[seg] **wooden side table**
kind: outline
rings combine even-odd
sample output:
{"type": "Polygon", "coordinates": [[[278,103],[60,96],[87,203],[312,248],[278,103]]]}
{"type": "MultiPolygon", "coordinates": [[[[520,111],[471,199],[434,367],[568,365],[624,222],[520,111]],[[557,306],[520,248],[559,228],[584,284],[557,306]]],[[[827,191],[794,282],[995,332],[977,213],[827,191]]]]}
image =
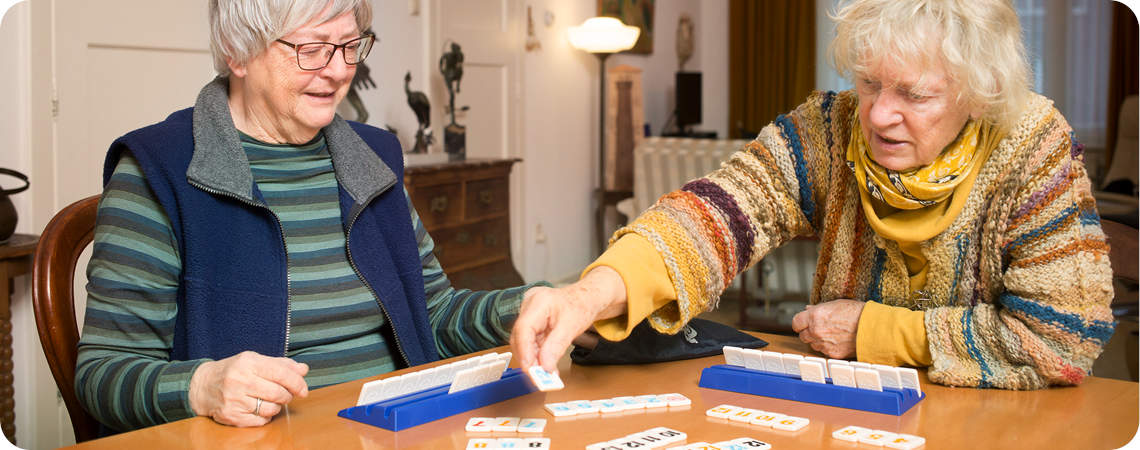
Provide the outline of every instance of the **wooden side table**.
{"type": "Polygon", "coordinates": [[[12,354],[11,296],[14,290],[12,279],[31,272],[34,251],[39,238],[37,235],[15,234],[5,243],[0,245],[0,427],[8,441],[15,445],[13,369],[12,354]]]}

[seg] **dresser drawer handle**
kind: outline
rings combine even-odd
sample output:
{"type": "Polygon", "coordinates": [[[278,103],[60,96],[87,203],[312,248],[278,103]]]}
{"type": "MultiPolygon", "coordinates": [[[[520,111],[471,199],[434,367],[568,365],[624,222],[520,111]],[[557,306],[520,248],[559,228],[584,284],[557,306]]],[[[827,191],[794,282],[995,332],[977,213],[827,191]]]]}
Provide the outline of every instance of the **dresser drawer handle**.
{"type": "Polygon", "coordinates": [[[446,195],[441,195],[432,198],[430,202],[430,211],[433,213],[439,213],[443,212],[447,209],[448,203],[448,199],[446,195]]]}
{"type": "Polygon", "coordinates": [[[470,233],[466,231],[462,231],[456,234],[456,242],[463,244],[470,242],[471,238],[470,233]]]}
{"type": "Polygon", "coordinates": [[[496,247],[498,242],[497,236],[493,234],[488,234],[484,236],[484,245],[487,247],[496,247]]]}
{"type": "Polygon", "coordinates": [[[492,191],[488,189],[480,191],[478,195],[480,202],[485,205],[491,205],[494,200],[494,196],[492,191]]]}

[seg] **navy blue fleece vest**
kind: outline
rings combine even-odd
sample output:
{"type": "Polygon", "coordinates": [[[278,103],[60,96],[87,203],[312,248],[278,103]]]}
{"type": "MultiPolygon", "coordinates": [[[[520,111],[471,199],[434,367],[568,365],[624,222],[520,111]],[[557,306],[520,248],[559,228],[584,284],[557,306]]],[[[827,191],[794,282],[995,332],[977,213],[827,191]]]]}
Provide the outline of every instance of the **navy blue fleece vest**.
{"type": "MultiPolygon", "coordinates": [[[[172,113],[165,121],[132,132],[117,139],[111,146],[105,162],[104,183],[108,181],[123,151],[129,151],[137,160],[151,188],[171,222],[183,268],[180,283],[172,359],[223,358],[248,350],[271,356],[285,356],[288,318],[288,277],[287,256],[280,223],[265,205],[260,192],[253,186],[256,202],[190,185],[186,175],[194,149],[191,108],[172,113]]],[[[382,191],[365,204],[357,204],[342,186],[339,190],[340,207],[347,236],[350,262],[379,299],[406,363],[414,366],[439,359],[426,308],[422,269],[406,199],[398,185],[382,191]]],[[[398,142],[391,134],[366,125],[350,123],[352,128],[396,175],[397,184],[403,180],[402,154],[398,142]]]]}

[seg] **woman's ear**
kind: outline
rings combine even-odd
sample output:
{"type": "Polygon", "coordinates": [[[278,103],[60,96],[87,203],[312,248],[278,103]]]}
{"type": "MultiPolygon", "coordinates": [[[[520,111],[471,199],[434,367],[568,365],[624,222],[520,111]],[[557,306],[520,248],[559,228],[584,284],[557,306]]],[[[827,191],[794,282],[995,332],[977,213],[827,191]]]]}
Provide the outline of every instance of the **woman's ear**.
{"type": "Polygon", "coordinates": [[[231,57],[226,57],[226,62],[232,74],[233,75],[239,78],[244,78],[247,73],[245,65],[237,62],[231,57]]]}

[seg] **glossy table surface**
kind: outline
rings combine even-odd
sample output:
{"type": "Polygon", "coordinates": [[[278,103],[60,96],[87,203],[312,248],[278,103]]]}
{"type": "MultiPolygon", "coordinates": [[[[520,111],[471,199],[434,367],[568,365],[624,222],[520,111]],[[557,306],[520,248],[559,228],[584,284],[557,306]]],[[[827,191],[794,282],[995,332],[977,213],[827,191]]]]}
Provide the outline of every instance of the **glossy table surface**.
{"type": "MultiPolygon", "coordinates": [[[[428,449],[465,448],[468,440],[477,437],[527,437],[515,433],[497,434],[468,433],[463,428],[470,417],[516,417],[549,419],[542,436],[552,438],[553,449],[580,449],[589,444],[611,440],[662,425],[688,433],[688,442],[715,442],[749,436],[771,444],[776,448],[873,448],[832,439],[831,432],[850,425],[921,436],[927,439],[926,448],[1118,448],[1131,440],[1138,426],[1138,383],[1091,377],[1080,386],[1031,391],[1015,391],[947,387],[930,384],[920,370],[926,398],[901,416],[895,416],[701,388],[697,386],[702,368],[723,363],[722,356],[646,365],[612,366],[576,366],[564,358],[559,368],[567,389],[545,393],[536,392],[398,432],[394,432],[337,417],[338,410],[354,405],[363,382],[410,372],[405,370],[315,390],[306,398],[296,400],[264,428],[241,429],[220,425],[207,418],[193,418],[84,443],[77,447],[90,449],[155,448],[227,449],[232,448],[419,448],[428,449]],[[542,409],[545,403],[679,392],[693,400],[689,408],[555,418],[542,409]],[[794,433],[707,417],[705,410],[722,403],[809,418],[810,425],[794,433]]],[[[771,344],[765,350],[812,355],[813,351],[793,337],[757,334],[771,344]]]]}

